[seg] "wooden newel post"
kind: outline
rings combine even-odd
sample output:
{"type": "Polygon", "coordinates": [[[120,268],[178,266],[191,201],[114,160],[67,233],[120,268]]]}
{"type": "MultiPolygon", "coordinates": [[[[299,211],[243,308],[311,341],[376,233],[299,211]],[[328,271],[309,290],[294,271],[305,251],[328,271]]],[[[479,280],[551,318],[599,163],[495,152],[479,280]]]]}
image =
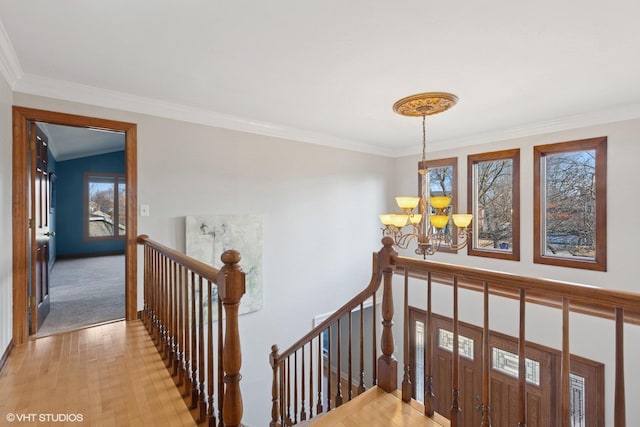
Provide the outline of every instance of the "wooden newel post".
{"type": "Polygon", "coordinates": [[[240,426],[243,414],[243,405],[240,387],[241,376],[240,371],[242,361],[238,320],[239,307],[240,301],[246,290],[245,285],[245,276],[238,264],[241,258],[239,252],[234,250],[227,250],[222,254],[221,259],[224,264],[218,276],[219,290],[219,295],[225,311],[225,335],[223,351],[223,362],[225,390],[223,403],[222,414],[224,425],[228,427],[240,426]]]}
{"type": "Polygon", "coordinates": [[[383,247],[379,253],[379,263],[383,281],[382,320],[383,329],[381,339],[381,347],[382,353],[378,360],[377,368],[378,372],[378,386],[388,393],[397,390],[397,360],[393,357],[394,347],[394,340],[392,331],[394,310],[393,306],[392,285],[392,279],[395,267],[395,258],[398,254],[393,248],[393,241],[391,237],[387,236],[382,239],[383,247]]]}
{"type": "Polygon", "coordinates": [[[279,385],[278,381],[279,375],[279,361],[278,363],[279,355],[279,348],[276,344],[272,346],[272,351],[270,354],[270,363],[272,367],[273,371],[272,388],[272,419],[269,425],[271,427],[281,427],[281,423],[279,422],[280,416],[279,389],[279,385]]]}

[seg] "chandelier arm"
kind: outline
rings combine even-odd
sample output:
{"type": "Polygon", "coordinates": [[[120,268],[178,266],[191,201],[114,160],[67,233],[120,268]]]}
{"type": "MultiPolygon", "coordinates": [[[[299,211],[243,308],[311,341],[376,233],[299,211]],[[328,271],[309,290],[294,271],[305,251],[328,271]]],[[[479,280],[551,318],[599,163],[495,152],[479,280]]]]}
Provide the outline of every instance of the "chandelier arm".
{"type": "Polygon", "coordinates": [[[451,244],[451,249],[455,251],[457,251],[467,246],[471,238],[472,231],[468,228],[462,228],[464,229],[459,229],[458,234],[459,238],[462,239],[462,243],[455,245],[451,244]]]}
{"type": "Polygon", "coordinates": [[[403,249],[407,249],[409,245],[413,240],[418,238],[418,235],[414,233],[410,233],[404,234],[400,233],[398,237],[398,244],[397,246],[403,249]]]}
{"type": "Polygon", "coordinates": [[[419,238],[418,234],[414,233],[403,233],[401,229],[392,225],[382,228],[382,233],[383,237],[388,236],[392,237],[394,241],[394,245],[402,249],[407,249],[412,240],[419,238]]]}

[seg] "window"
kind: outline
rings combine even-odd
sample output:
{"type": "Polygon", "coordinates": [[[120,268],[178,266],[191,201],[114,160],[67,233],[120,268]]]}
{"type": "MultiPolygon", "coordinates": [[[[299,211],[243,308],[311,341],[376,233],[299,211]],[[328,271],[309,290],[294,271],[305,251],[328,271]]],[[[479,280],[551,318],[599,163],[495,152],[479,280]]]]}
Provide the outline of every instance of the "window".
{"type": "MultiPolygon", "coordinates": [[[[449,215],[449,222],[443,231],[446,236],[451,239],[451,244],[456,245],[458,236],[455,232],[452,233],[453,226],[452,225],[451,213],[457,212],[457,158],[445,158],[447,159],[430,160],[420,161],[419,170],[428,169],[428,173],[423,174],[419,174],[419,195],[422,195],[422,188],[428,189],[425,193],[427,204],[431,196],[447,196],[452,198],[448,209],[449,215]]],[[[444,252],[454,252],[448,244],[443,243],[438,250],[444,252]]],[[[426,233],[429,222],[425,221],[422,226],[425,228],[422,232],[426,233]]]]}
{"type": "MultiPolygon", "coordinates": [[[[492,351],[492,368],[497,371],[515,378],[519,378],[519,355],[493,346],[492,351]]],[[[525,359],[525,377],[527,382],[539,386],[540,384],[540,362],[526,358],[525,359]]]]}
{"type": "Polygon", "coordinates": [[[606,271],[606,137],[602,137],[534,147],[534,262],[538,263],[595,270],[606,271]]]}
{"type": "MultiPolygon", "coordinates": [[[[474,340],[465,336],[458,334],[458,346],[459,354],[462,356],[472,360],[474,359],[474,340]]],[[[439,328],[438,331],[438,343],[439,347],[449,351],[453,353],[454,341],[454,334],[450,331],[439,328]]]]}
{"type": "Polygon", "coordinates": [[[584,377],[571,373],[570,374],[570,389],[571,421],[571,425],[574,427],[585,427],[586,423],[586,409],[585,405],[586,391],[586,381],[584,377]]]}
{"type": "Polygon", "coordinates": [[[520,202],[519,179],[519,149],[513,149],[496,152],[479,154],[468,156],[468,194],[469,209],[474,216],[472,241],[468,249],[469,255],[515,260],[520,260],[520,217],[519,208],[520,202]]]}
{"type": "Polygon", "coordinates": [[[112,174],[85,174],[85,237],[89,239],[122,239],[126,234],[126,182],[124,176],[112,174]]]}
{"type": "Polygon", "coordinates": [[[415,320],[415,312],[411,312],[412,317],[412,321],[410,324],[414,330],[411,354],[414,362],[412,371],[414,374],[413,381],[415,388],[414,398],[424,404],[425,381],[424,383],[425,371],[425,324],[421,321],[415,320]]]}

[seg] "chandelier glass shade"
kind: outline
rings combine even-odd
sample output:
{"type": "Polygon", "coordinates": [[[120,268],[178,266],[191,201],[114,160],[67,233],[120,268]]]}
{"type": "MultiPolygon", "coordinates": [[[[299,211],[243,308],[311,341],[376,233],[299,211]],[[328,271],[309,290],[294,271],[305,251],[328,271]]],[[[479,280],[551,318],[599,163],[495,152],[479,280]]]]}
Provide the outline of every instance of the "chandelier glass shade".
{"type": "MultiPolygon", "coordinates": [[[[415,240],[417,244],[415,253],[424,257],[435,254],[444,245],[455,252],[467,245],[471,232],[470,226],[472,219],[472,214],[451,213],[451,196],[446,194],[438,195],[431,195],[427,185],[421,185],[419,197],[404,196],[395,198],[400,212],[380,215],[380,219],[383,225],[382,231],[383,235],[392,237],[396,246],[405,250],[415,240]],[[457,228],[459,243],[454,242],[452,226],[457,228]]],[[[420,175],[428,175],[426,156],[426,116],[439,113],[452,107],[457,101],[457,96],[448,93],[436,92],[413,95],[402,99],[394,104],[393,108],[396,113],[406,116],[417,117],[422,117],[422,128],[423,132],[422,147],[422,158],[418,165],[418,171],[420,175]]]]}

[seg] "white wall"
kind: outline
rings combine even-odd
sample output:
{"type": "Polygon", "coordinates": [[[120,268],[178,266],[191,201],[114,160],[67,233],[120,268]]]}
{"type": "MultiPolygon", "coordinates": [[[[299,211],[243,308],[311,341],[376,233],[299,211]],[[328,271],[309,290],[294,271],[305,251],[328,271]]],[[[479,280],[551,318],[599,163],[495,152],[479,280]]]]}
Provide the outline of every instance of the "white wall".
{"type": "Polygon", "coordinates": [[[12,93],[9,87],[1,77],[0,79],[0,202],[0,241],[3,247],[3,253],[0,259],[0,357],[5,352],[12,338],[12,255],[12,160],[12,93]]]}
{"type": "MultiPolygon", "coordinates": [[[[382,157],[232,131],[21,94],[13,94],[17,105],[138,123],[139,202],[150,205],[150,217],[139,217],[139,232],[177,249],[184,249],[184,216],[197,214],[254,213],[264,215],[264,310],[240,318],[244,358],[242,387],[245,401],[245,424],[261,426],[270,416],[270,369],[267,357],[271,343],[286,347],[310,328],[313,316],[337,308],[368,283],[371,252],[380,249],[377,214],[390,209],[393,194],[415,194],[417,155],[393,160],[382,157]]],[[[636,291],[633,266],[639,255],[634,242],[640,239],[639,227],[624,226],[622,212],[638,212],[640,205],[635,168],[640,152],[640,120],[506,141],[475,147],[429,153],[429,159],[459,156],[459,206],[466,206],[466,154],[521,147],[521,262],[514,262],[467,256],[465,251],[455,255],[437,254],[436,260],[605,287],[636,291]],[[608,135],[608,272],[604,273],[532,264],[532,146],[590,137],[608,135]]],[[[613,355],[612,322],[584,320],[582,316],[572,315],[572,352],[606,363],[607,426],[612,420],[613,355]]],[[[3,85],[0,144],[0,197],[10,201],[10,117],[11,93],[3,85]]],[[[543,344],[559,347],[558,315],[529,306],[527,337],[543,344]]],[[[7,343],[11,334],[11,261],[0,265],[0,345],[7,343]]],[[[640,338],[637,327],[626,327],[627,378],[640,370],[634,359],[640,338]]],[[[470,295],[462,294],[463,321],[475,321],[482,315],[470,295]]],[[[10,242],[10,208],[4,203],[0,212],[0,236],[10,242]]],[[[491,319],[493,329],[515,334],[511,321],[495,313],[491,319]]],[[[638,401],[640,386],[627,380],[627,401],[638,401]]],[[[496,312],[517,312],[512,303],[492,299],[496,312]]],[[[418,286],[412,288],[411,300],[419,307],[424,298],[418,286]]],[[[628,420],[640,419],[640,409],[627,404],[628,420]]],[[[446,315],[449,304],[446,289],[437,296],[447,303],[438,310],[446,315]]],[[[396,325],[401,325],[402,309],[396,307],[396,325]]],[[[398,293],[395,304],[403,301],[398,293]]],[[[401,347],[396,356],[402,361],[401,347]]],[[[398,331],[395,342],[401,343],[398,331]]]]}
{"type": "MultiPolygon", "coordinates": [[[[169,246],[184,250],[184,215],[260,213],[263,217],[264,285],[264,307],[261,311],[242,316],[240,322],[243,349],[242,388],[245,401],[245,424],[264,425],[270,418],[271,392],[271,369],[267,361],[271,345],[275,343],[284,349],[309,330],[315,315],[336,309],[367,285],[370,277],[371,254],[381,246],[377,214],[384,210],[390,186],[393,160],[382,157],[204,126],[15,93],[15,105],[138,123],[138,201],[150,205],[150,217],[138,217],[138,232],[169,246]]],[[[138,295],[142,296],[142,283],[140,279],[138,295]]],[[[139,297],[138,308],[143,306],[139,297]]]]}
{"type": "MultiPolygon", "coordinates": [[[[467,211],[467,155],[520,147],[521,155],[520,169],[521,219],[521,261],[517,262],[468,256],[465,249],[456,254],[435,254],[433,260],[514,273],[520,275],[553,279],[597,286],[605,288],[640,292],[636,269],[640,253],[636,244],[640,239],[640,228],[629,224],[627,212],[640,212],[640,189],[637,171],[640,154],[640,119],[505,141],[459,149],[429,152],[427,157],[431,159],[458,157],[459,211],[467,211]],[[608,136],[607,203],[607,224],[608,272],[600,272],[533,264],[533,146],[594,137],[608,136]]],[[[572,353],[605,363],[606,425],[613,425],[614,349],[614,322],[572,314],[570,320],[572,353]]],[[[559,311],[528,304],[527,309],[527,339],[559,349],[561,345],[561,315],[559,311]]],[[[640,327],[627,325],[625,331],[625,344],[627,403],[640,400],[640,386],[632,380],[640,369],[637,353],[640,349],[640,327]]],[[[517,337],[518,303],[500,298],[491,298],[491,328],[517,337]]],[[[416,194],[416,171],[419,155],[396,159],[396,194],[416,194]]],[[[462,291],[460,295],[461,320],[482,325],[482,303],[474,293],[462,291]]],[[[434,288],[434,311],[451,316],[451,287],[434,288]]],[[[416,283],[411,287],[410,304],[425,308],[426,293],[423,284],[416,283]]],[[[395,297],[397,326],[402,324],[402,308],[401,278],[396,278],[395,297]]],[[[627,420],[640,420],[640,407],[627,404],[627,420]]],[[[397,359],[402,361],[402,348],[397,348],[397,359]]],[[[396,341],[401,344],[401,337],[396,333],[396,341]]]]}

